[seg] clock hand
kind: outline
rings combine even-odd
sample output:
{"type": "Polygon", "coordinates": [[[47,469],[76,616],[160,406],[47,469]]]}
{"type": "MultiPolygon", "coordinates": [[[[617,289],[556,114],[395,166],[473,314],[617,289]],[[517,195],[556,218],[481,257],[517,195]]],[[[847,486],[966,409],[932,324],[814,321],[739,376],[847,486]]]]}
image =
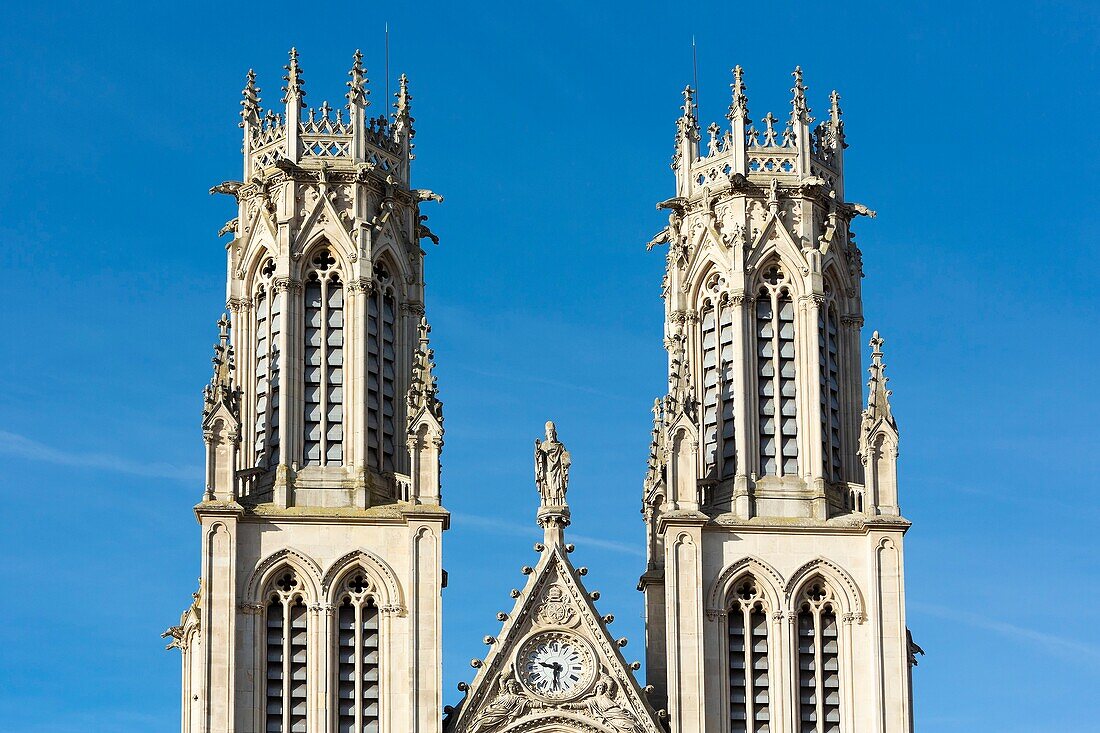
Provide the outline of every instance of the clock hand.
{"type": "Polygon", "coordinates": [[[548,669],[555,669],[556,665],[548,664],[544,662],[539,662],[540,666],[541,666],[548,669]]]}

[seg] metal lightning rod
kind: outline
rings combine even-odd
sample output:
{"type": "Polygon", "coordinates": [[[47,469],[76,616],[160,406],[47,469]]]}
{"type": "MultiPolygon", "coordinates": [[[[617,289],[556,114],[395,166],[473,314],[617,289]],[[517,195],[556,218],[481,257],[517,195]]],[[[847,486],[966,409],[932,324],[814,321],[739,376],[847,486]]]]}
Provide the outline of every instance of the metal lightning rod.
{"type": "Polygon", "coordinates": [[[693,33],[692,40],[692,52],[693,74],[693,84],[695,91],[695,106],[697,110],[699,107],[699,101],[700,97],[699,93],[696,40],[693,33]]]}
{"type": "Polygon", "coordinates": [[[390,63],[389,40],[389,35],[388,20],[385,24],[385,68],[386,90],[386,96],[384,106],[388,106],[390,98],[390,63]]]}

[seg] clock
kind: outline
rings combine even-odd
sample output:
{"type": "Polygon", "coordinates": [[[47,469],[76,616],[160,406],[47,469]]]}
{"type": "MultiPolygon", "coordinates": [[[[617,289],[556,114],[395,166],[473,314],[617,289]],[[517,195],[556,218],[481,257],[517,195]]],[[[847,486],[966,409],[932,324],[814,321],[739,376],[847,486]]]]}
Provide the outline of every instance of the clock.
{"type": "Polygon", "coordinates": [[[516,673],[519,680],[531,693],[548,701],[560,701],[574,698],[586,691],[594,679],[596,667],[594,654],[589,644],[573,634],[563,631],[546,631],[531,636],[522,645],[516,659],[516,673]]]}

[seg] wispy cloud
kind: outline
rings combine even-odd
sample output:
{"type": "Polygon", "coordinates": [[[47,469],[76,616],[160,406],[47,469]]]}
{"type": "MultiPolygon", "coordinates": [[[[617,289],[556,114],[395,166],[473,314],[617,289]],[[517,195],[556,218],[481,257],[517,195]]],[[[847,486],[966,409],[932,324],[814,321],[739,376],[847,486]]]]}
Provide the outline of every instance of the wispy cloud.
{"type": "MultiPolygon", "coordinates": [[[[543,535],[534,525],[462,513],[452,513],[452,519],[456,522],[508,534],[538,538],[543,535]]],[[[569,539],[575,543],[619,553],[643,557],[645,556],[644,548],[626,543],[569,532],[569,539]]]]}
{"type": "Polygon", "coordinates": [[[30,461],[151,478],[169,479],[190,482],[201,480],[202,470],[193,466],[182,466],[160,462],[136,461],[105,453],[67,451],[44,444],[15,433],[0,430],[0,453],[17,456],[30,461]]]}
{"type": "Polygon", "coordinates": [[[1025,640],[1040,644],[1050,651],[1060,655],[1086,659],[1094,664],[1100,657],[1100,647],[1071,637],[1066,637],[1047,633],[1005,622],[989,616],[932,604],[909,602],[909,608],[913,611],[957,622],[1012,637],[1017,640],[1025,640]]]}

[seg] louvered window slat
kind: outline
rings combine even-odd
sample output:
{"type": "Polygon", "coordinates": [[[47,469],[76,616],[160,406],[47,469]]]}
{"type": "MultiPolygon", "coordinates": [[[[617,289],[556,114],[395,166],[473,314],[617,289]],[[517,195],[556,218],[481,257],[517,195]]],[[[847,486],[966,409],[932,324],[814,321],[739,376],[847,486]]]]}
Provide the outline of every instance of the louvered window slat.
{"type": "Polygon", "coordinates": [[[338,635],[336,642],[338,693],[336,729],[339,733],[375,732],[379,729],[380,676],[379,671],[379,614],[368,579],[361,573],[353,573],[343,582],[338,610],[338,635]]]}
{"type": "Polygon", "coordinates": [[[307,274],[304,292],[304,425],[304,466],[342,465],[344,456],[343,433],[344,291],[339,274],[331,269],[335,261],[328,249],[320,249],[310,260],[311,271],[307,274]]]}
{"type": "Polygon", "coordinates": [[[774,266],[765,270],[764,277],[765,284],[758,290],[755,311],[757,394],[758,406],[757,429],[759,445],[759,473],[763,476],[797,475],[799,470],[797,405],[797,385],[795,309],[782,269],[774,266]]]}
{"type": "Polygon", "coordinates": [[[770,707],[769,642],[767,615],[755,579],[747,578],[736,585],[733,602],[727,616],[729,660],[729,704],[731,733],[770,733],[770,707]]]}

